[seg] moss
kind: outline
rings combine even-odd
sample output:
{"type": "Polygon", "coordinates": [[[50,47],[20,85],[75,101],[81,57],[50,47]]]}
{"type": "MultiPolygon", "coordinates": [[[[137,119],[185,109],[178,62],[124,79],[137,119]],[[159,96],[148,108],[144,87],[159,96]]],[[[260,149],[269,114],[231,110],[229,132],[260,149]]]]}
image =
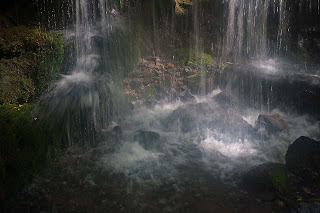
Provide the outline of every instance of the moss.
{"type": "Polygon", "coordinates": [[[0,159],[2,179],[5,187],[4,190],[8,196],[9,195],[13,194],[32,179],[34,173],[45,166],[49,161],[48,153],[49,150],[48,137],[40,126],[38,121],[32,116],[33,107],[28,105],[22,105],[18,106],[12,105],[2,105],[0,108],[0,125],[1,129],[0,136],[0,159]]]}
{"type": "Polygon", "coordinates": [[[156,94],[156,89],[152,87],[149,87],[145,89],[144,94],[144,98],[148,98],[156,94]]]}
{"type": "Polygon", "coordinates": [[[47,47],[44,51],[34,71],[33,79],[36,90],[36,94],[39,95],[44,91],[55,81],[59,78],[60,72],[62,65],[64,54],[64,42],[62,34],[51,34],[47,41],[47,47]]]}
{"type": "Polygon", "coordinates": [[[283,193],[287,192],[288,188],[287,181],[287,169],[284,167],[278,168],[276,168],[270,172],[269,176],[270,178],[271,184],[274,190],[279,193],[283,193]]]}
{"type": "Polygon", "coordinates": [[[179,48],[175,50],[176,55],[177,53],[178,60],[182,63],[186,63],[189,65],[205,66],[207,67],[211,65],[212,63],[212,59],[211,55],[204,53],[199,53],[191,49],[185,48],[179,48]]]}
{"type": "Polygon", "coordinates": [[[55,80],[58,78],[63,58],[63,38],[61,34],[53,33],[47,33],[38,29],[30,29],[24,26],[11,26],[7,28],[0,26],[0,92],[0,104],[21,104],[26,103],[38,96],[55,80]]]}

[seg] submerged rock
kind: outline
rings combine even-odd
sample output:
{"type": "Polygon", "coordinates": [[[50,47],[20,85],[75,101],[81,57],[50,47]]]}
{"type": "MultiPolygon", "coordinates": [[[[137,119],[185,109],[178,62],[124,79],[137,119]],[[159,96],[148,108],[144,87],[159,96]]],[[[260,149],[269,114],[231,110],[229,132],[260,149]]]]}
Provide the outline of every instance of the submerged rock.
{"type": "Polygon", "coordinates": [[[320,180],[319,176],[320,172],[320,142],[307,137],[302,136],[296,140],[290,145],[288,149],[285,157],[286,161],[286,165],[289,171],[296,175],[301,177],[308,181],[315,181],[319,182],[320,180]]]}
{"type": "Polygon", "coordinates": [[[287,170],[284,164],[274,163],[265,163],[267,164],[262,164],[252,168],[245,173],[243,177],[243,182],[249,189],[254,191],[261,192],[265,191],[270,192],[283,193],[287,191],[287,170]]]}
{"type": "Polygon", "coordinates": [[[262,128],[266,129],[270,134],[270,132],[287,130],[288,128],[287,124],[285,122],[280,116],[279,114],[269,115],[262,114],[258,116],[257,125],[258,128],[262,128]]]}
{"type": "Polygon", "coordinates": [[[156,132],[150,131],[148,131],[138,130],[136,135],[134,136],[134,140],[139,142],[140,145],[144,148],[148,150],[154,148],[156,145],[157,147],[157,142],[159,142],[160,136],[160,134],[156,132]]]}

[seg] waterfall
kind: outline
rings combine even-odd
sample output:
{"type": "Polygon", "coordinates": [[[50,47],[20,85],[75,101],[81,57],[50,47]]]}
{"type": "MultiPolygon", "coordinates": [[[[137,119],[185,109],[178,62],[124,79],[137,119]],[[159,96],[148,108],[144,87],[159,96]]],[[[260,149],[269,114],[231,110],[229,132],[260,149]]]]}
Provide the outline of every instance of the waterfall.
{"type": "Polygon", "coordinates": [[[222,46],[222,60],[226,62],[229,60],[236,62],[240,61],[243,59],[250,59],[254,58],[259,59],[264,59],[273,52],[274,55],[278,55],[287,52],[292,44],[293,40],[290,36],[295,33],[298,34],[298,32],[292,32],[292,28],[304,27],[305,23],[309,23],[310,26],[319,24],[318,18],[320,11],[320,1],[315,1],[311,0],[305,1],[297,1],[293,2],[282,0],[278,1],[274,0],[224,0],[223,3],[227,15],[224,17],[226,21],[226,26],[223,30],[224,34],[224,40],[222,46]],[[294,20],[293,17],[296,12],[295,9],[299,11],[294,20]],[[275,33],[277,34],[276,39],[270,37],[275,33]],[[273,32],[275,27],[277,31],[273,32]]]}
{"type": "Polygon", "coordinates": [[[256,57],[265,57],[267,54],[267,22],[269,6],[270,0],[229,0],[224,2],[226,8],[227,14],[227,26],[225,30],[225,40],[223,46],[223,56],[226,60],[231,59],[234,61],[239,61],[245,56],[249,58],[256,57]]]}
{"type": "Polygon", "coordinates": [[[109,6],[109,0],[74,0],[70,5],[74,14],[70,16],[74,18],[72,26],[65,27],[66,42],[74,46],[75,52],[75,65],[69,73],[61,78],[44,97],[43,100],[46,110],[46,115],[50,123],[51,128],[57,128],[58,125],[66,135],[70,146],[77,144],[82,145],[91,146],[96,141],[97,133],[104,129],[109,123],[114,116],[118,115],[124,105],[125,100],[122,93],[121,84],[117,76],[113,75],[109,65],[108,56],[112,50],[107,49],[110,37],[114,28],[120,28],[122,23],[121,17],[114,17],[116,10],[109,6]]]}

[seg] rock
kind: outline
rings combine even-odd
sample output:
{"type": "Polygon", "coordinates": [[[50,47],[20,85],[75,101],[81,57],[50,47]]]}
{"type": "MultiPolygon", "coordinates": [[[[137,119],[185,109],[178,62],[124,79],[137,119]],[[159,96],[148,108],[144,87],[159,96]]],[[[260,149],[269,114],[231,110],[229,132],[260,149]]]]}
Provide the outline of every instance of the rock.
{"type": "Polygon", "coordinates": [[[270,134],[270,132],[287,130],[288,128],[287,124],[284,121],[280,116],[279,114],[270,115],[266,115],[262,114],[258,116],[258,119],[256,123],[258,128],[263,128],[267,130],[270,134]]]}
{"type": "Polygon", "coordinates": [[[157,142],[159,142],[160,136],[160,134],[156,132],[150,131],[148,131],[138,130],[136,135],[134,136],[134,140],[139,142],[140,145],[147,150],[151,149],[157,146],[157,142]]]}
{"type": "Polygon", "coordinates": [[[209,104],[203,103],[200,103],[196,104],[190,104],[183,106],[180,107],[172,112],[170,116],[162,123],[168,128],[166,129],[171,130],[178,127],[180,131],[184,133],[188,133],[196,129],[197,125],[197,119],[198,121],[202,115],[207,114],[212,114],[212,110],[209,104]]]}
{"type": "MultiPolygon", "coordinates": [[[[299,202],[299,207],[298,209],[300,213],[319,213],[320,211],[320,203],[318,202],[313,203],[301,202],[300,204],[299,202]]],[[[296,211],[291,211],[294,212],[296,213],[296,211]]]]}
{"type": "Polygon", "coordinates": [[[296,175],[301,177],[307,181],[315,181],[320,182],[320,141],[316,141],[310,138],[302,136],[296,140],[290,145],[288,149],[285,157],[286,161],[286,165],[289,171],[296,175]]]}
{"type": "Polygon", "coordinates": [[[221,105],[231,105],[231,102],[230,95],[225,92],[222,92],[212,98],[215,100],[215,101],[221,105]]]}
{"type": "Polygon", "coordinates": [[[246,136],[250,135],[252,131],[252,126],[247,123],[242,117],[238,115],[232,110],[227,110],[224,108],[219,107],[213,104],[203,103],[199,103],[195,104],[190,104],[184,105],[178,108],[171,113],[162,123],[167,129],[169,131],[175,130],[184,133],[189,133],[195,131],[199,132],[200,131],[208,128],[213,130],[214,129],[224,133],[229,133],[234,136],[242,139],[246,136]]]}
{"type": "Polygon", "coordinates": [[[180,93],[179,97],[180,101],[185,102],[191,102],[195,101],[195,97],[191,94],[190,90],[186,90],[188,91],[182,91],[184,92],[180,93]]]}
{"type": "Polygon", "coordinates": [[[285,165],[284,164],[274,163],[267,163],[252,168],[245,173],[243,177],[243,183],[251,190],[258,192],[270,192],[283,193],[287,191],[287,170],[285,165]]]}
{"type": "Polygon", "coordinates": [[[111,135],[112,139],[114,142],[115,143],[119,143],[122,138],[122,130],[120,126],[117,126],[113,127],[113,128],[111,132],[111,135]]]}

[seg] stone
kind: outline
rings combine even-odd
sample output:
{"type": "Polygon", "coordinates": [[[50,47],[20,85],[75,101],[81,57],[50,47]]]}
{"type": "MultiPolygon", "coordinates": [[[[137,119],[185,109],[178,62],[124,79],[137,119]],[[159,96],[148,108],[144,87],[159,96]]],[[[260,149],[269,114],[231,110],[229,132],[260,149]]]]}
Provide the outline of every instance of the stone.
{"type": "Polygon", "coordinates": [[[184,92],[180,93],[179,98],[180,101],[185,102],[194,102],[196,100],[194,96],[191,94],[190,90],[186,90],[188,91],[182,91],[184,92]]]}
{"type": "Polygon", "coordinates": [[[291,144],[288,149],[285,158],[287,167],[289,171],[298,176],[299,176],[307,181],[316,182],[320,183],[320,142],[307,137],[301,136],[291,144]]]}
{"type": "Polygon", "coordinates": [[[174,129],[183,133],[190,133],[196,131],[201,131],[208,128],[214,130],[220,131],[225,133],[229,133],[235,137],[242,139],[248,136],[252,133],[252,126],[247,123],[244,119],[232,110],[227,110],[224,108],[219,107],[213,104],[203,103],[198,103],[194,104],[190,104],[184,105],[178,108],[171,113],[167,118],[162,121],[162,124],[166,127],[168,131],[172,131],[174,129]]]}
{"type": "Polygon", "coordinates": [[[113,127],[113,128],[111,132],[111,136],[114,142],[117,143],[122,139],[122,130],[120,126],[117,126],[113,127]]]}
{"type": "Polygon", "coordinates": [[[212,98],[215,100],[213,101],[215,101],[221,105],[227,105],[227,106],[231,105],[231,102],[230,95],[225,92],[222,92],[212,98]]]}
{"type": "Polygon", "coordinates": [[[285,165],[284,164],[274,163],[265,163],[252,168],[247,171],[243,176],[243,183],[251,190],[258,192],[268,192],[283,193],[287,191],[288,180],[287,179],[288,173],[285,165]]]}
{"type": "Polygon", "coordinates": [[[134,136],[134,140],[139,142],[139,143],[144,149],[148,150],[153,148],[157,146],[160,139],[160,134],[156,132],[150,131],[148,131],[138,130],[136,135],[134,136]]]}
{"type": "Polygon", "coordinates": [[[271,132],[287,130],[288,128],[287,124],[285,122],[280,116],[279,114],[270,115],[262,114],[260,116],[259,114],[256,124],[258,128],[265,128],[269,133],[271,132]]]}

